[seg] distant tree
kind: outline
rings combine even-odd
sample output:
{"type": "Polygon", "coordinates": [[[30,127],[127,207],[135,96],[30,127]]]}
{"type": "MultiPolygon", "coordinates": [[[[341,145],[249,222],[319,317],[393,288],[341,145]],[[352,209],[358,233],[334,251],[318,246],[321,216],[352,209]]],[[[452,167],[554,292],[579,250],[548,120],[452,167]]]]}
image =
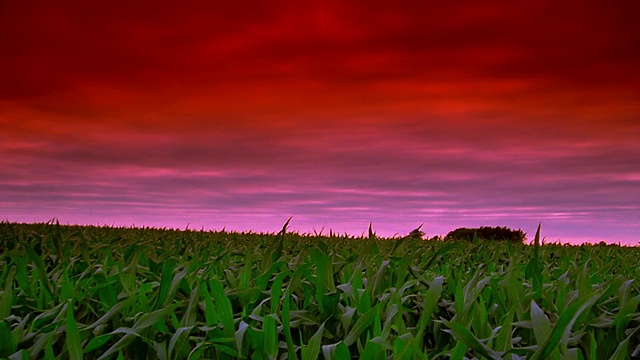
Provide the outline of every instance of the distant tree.
{"type": "Polygon", "coordinates": [[[525,239],[525,234],[521,229],[513,230],[507,227],[481,227],[479,228],[459,228],[450,232],[445,236],[445,240],[468,241],[478,240],[493,241],[506,241],[522,243],[525,239]]]}

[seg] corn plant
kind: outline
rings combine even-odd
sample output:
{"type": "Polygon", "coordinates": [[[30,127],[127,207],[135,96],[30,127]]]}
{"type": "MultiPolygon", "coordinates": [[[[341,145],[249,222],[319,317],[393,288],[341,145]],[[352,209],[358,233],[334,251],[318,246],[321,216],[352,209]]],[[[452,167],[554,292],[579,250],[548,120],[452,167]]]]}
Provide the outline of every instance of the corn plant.
{"type": "Polygon", "coordinates": [[[278,234],[194,231],[180,231],[168,229],[62,226],[57,223],[21,224],[2,222],[0,226],[0,358],[89,359],[147,358],[152,359],[339,359],[627,359],[640,357],[640,292],[638,288],[640,248],[596,245],[572,246],[540,243],[540,228],[532,245],[483,242],[424,241],[417,236],[382,240],[370,228],[368,237],[301,235],[287,232],[288,222],[278,234]]]}

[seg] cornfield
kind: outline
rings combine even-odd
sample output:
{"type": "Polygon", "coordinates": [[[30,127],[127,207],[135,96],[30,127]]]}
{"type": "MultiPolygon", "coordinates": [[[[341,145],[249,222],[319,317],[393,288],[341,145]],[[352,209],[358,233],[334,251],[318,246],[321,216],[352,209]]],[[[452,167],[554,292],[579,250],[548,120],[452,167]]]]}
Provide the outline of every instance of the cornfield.
{"type": "Polygon", "coordinates": [[[30,359],[306,359],[628,359],[640,357],[639,267],[640,247],[540,244],[539,231],[532,246],[514,243],[426,241],[412,237],[381,239],[370,232],[369,237],[301,235],[284,231],[274,234],[169,230],[165,229],[63,226],[52,222],[45,224],[21,224],[0,222],[0,358],[30,359]]]}

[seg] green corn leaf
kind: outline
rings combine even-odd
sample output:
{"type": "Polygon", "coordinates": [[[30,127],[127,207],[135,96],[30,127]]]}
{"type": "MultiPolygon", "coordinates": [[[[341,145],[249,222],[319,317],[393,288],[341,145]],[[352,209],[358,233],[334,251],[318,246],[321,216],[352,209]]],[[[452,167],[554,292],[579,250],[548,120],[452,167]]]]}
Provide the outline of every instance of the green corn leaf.
{"type": "Polygon", "coordinates": [[[432,255],[429,258],[426,262],[424,266],[425,270],[426,269],[430,268],[433,263],[440,257],[450,252],[459,246],[459,244],[454,242],[452,242],[441,247],[432,255]]]}
{"type": "Polygon", "coordinates": [[[133,331],[138,333],[143,330],[147,328],[152,326],[158,322],[166,320],[169,315],[173,313],[178,304],[174,304],[159,310],[154,311],[150,313],[144,314],[136,321],[132,327],[133,331]]]}
{"type": "Polygon", "coordinates": [[[349,360],[351,359],[351,355],[348,346],[343,342],[339,342],[335,349],[335,351],[333,359],[338,360],[349,360]]]}
{"type": "Polygon", "coordinates": [[[278,339],[277,324],[274,318],[275,314],[269,314],[263,317],[264,344],[263,348],[269,357],[276,358],[278,354],[278,339]]]}
{"type": "Polygon", "coordinates": [[[527,276],[531,279],[533,286],[535,297],[538,300],[542,295],[542,265],[541,265],[539,252],[540,246],[540,236],[541,224],[539,224],[536,233],[534,240],[533,256],[528,263],[526,268],[526,272],[527,276]]]}
{"type": "Polygon", "coordinates": [[[188,327],[196,325],[196,317],[198,297],[199,291],[198,287],[194,287],[190,294],[188,305],[186,309],[180,322],[180,327],[188,327]]]}
{"type": "Polygon", "coordinates": [[[205,326],[212,327],[218,323],[218,314],[212,297],[207,289],[207,286],[203,286],[203,284],[199,284],[198,287],[204,302],[205,326]]]}
{"type": "Polygon", "coordinates": [[[166,306],[172,303],[176,293],[180,284],[180,283],[187,274],[189,270],[186,264],[183,269],[174,276],[171,282],[168,290],[166,294],[166,298],[164,299],[163,306],[166,306]]]}
{"type": "Polygon", "coordinates": [[[113,334],[122,333],[126,334],[121,338],[101,355],[97,360],[103,360],[108,359],[112,356],[118,353],[121,358],[122,350],[126,348],[135,338],[139,336],[136,332],[130,329],[123,329],[122,328],[114,330],[113,334]]]}
{"type": "Polygon", "coordinates": [[[514,309],[509,309],[499,330],[496,336],[495,341],[495,348],[499,351],[508,351],[512,346],[512,333],[513,325],[514,309]]]}
{"type": "Polygon", "coordinates": [[[178,353],[174,356],[174,351],[177,344],[187,339],[190,333],[194,326],[189,326],[185,327],[179,327],[176,331],[172,336],[170,340],[168,349],[167,353],[167,357],[170,359],[174,358],[178,359],[180,358],[184,358],[184,356],[178,356],[178,353]]]}
{"type": "Polygon", "coordinates": [[[215,300],[219,318],[222,324],[224,337],[229,338],[234,338],[235,334],[234,319],[232,305],[223,288],[221,283],[218,280],[214,279],[209,282],[211,294],[215,300]]]}
{"type": "Polygon", "coordinates": [[[459,341],[471,348],[479,354],[489,359],[496,360],[502,360],[501,354],[489,348],[484,344],[477,339],[466,327],[454,321],[451,322],[445,322],[445,325],[449,328],[449,332],[459,341]]]}
{"type": "Polygon", "coordinates": [[[17,345],[13,340],[10,326],[5,320],[0,320],[0,357],[7,357],[12,354],[17,350],[17,345]]]}
{"type": "Polygon", "coordinates": [[[154,356],[159,360],[170,360],[169,355],[167,351],[166,341],[161,342],[161,343],[153,341],[153,347],[155,351],[155,352],[154,356]]]}
{"type": "Polygon", "coordinates": [[[173,271],[176,265],[175,261],[171,260],[166,260],[163,264],[161,272],[161,276],[160,287],[158,295],[154,309],[158,309],[165,304],[168,297],[168,293],[171,286],[172,278],[173,271]]]}
{"type": "Polygon", "coordinates": [[[475,311],[472,311],[471,319],[471,325],[473,330],[477,337],[485,339],[490,337],[492,332],[489,323],[489,319],[487,311],[486,305],[480,296],[473,307],[471,308],[475,307],[475,311]]]}
{"type": "Polygon", "coordinates": [[[380,309],[379,304],[360,316],[349,332],[345,337],[343,341],[348,347],[355,343],[358,339],[367,329],[373,322],[376,316],[380,317],[380,309]]]}
{"type": "Polygon", "coordinates": [[[36,267],[38,275],[41,281],[44,285],[49,294],[53,296],[54,294],[53,288],[49,279],[48,273],[45,266],[44,262],[41,257],[37,254],[32,246],[29,246],[26,250],[26,255],[36,267]]]}
{"type": "Polygon", "coordinates": [[[629,351],[629,347],[630,338],[626,338],[626,339],[619,343],[615,351],[609,359],[610,360],[626,360],[630,358],[629,351]]]}
{"type": "Polygon", "coordinates": [[[228,355],[233,359],[238,358],[239,354],[232,348],[226,345],[218,343],[214,343],[213,345],[215,349],[219,350],[222,353],[228,355]]]}
{"type": "Polygon", "coordinates": [[[100,325],[106,324],[109,321],[114,317],[122,312],[126,309],[130,308],[136,300],[135,298],[128,298],[116,304],[97,320],[87,327],[90,329],[94,329],[100,325]]]}
{"type": "Polygon", "coordinates": [[[418,332],[416,336],[419,342],[420,347],[422,347],[422,343],[425,331],[427,327],[432,321],[431,317],[440,299],[441,295],[443,289],[444,277],[440,276],[434,279],[431,283],[429,288],[424,296],[424,309],[421,314],[418,324],[418,332]]]}
{"type": "Polygon", "coordinates": [[[43,360],[56,360],[56,357],[53,351],[53,337],[48,337],[46,345],[44,349],[44,353],[43,360]]]}
{"type": "Polygon", "coordinates": [[[387,308],[386,313],[386,319],[385,319],[383,327],[381,337],[386,340],[389,336],[391,331],[391,326],[393,325],[393,321],[397,314],[398,314],[399,310],[398,304],[393,304],[387,308]]]}
{"type": "Polygon", "coordinates": [[[235,333],[234,340],[235,340],[236,350],[239,354],[242,354],[243,343],[246,331],[250,327],[246,322],[242,321],[241,321],[239,325],[238,329],[235,333]]]}
{"type": "Polygon", "coordinates": [[[30,331],[38,330],[42,331],[41,326],[49,326],[56,322],[56,319],[62,314],[66,316],[67,303],[61,303],[52,308],[45,311],[35,317],[30,327],[30,331]]]}
{"type": "Polygon", "coordinates": [[[286,233],[288,229],[289,224],[292,219],[292,217],[289,217],[285,223],[282,228],[277,235],[280,237],[283,237],[286,233]]]}
{"type": "Polygon", "coordinates": [[[83,353],[86,354],[100,348],[106,344],[114,335],[115,334],[109,333],[107,334],[103,334],[92,338],[83,350],[83,353]]]}
{"type": "Polygon", "coordinates": [[[462,282],[458,281],[455,286],[454,295],[454,305],[456,313],[457,320],[462,322],[466,322],[466,314],[464,310],[465,299],[464,295],[462,282]]]}
{"type": "Polygon", "coordinates": [[[634,316],[639,315],[636,311],[640,303],[640,295],[637,295],[626,302],[621,308],[614,318],[613,325],[615,326],[618,337],[620,339],[624,337],[624,333],[629,323],[634,316]]]}
{"type": "Polygon", "coordinates": [[[295,353],[296,352],[291,333],[291,329],[290,327],[291,323],[290,308],[290,300],[291,296],[288,289],[286,290],[282,301],[282,321],[283,331],[287,347],[287,351],[289,358],[294,359],[296,358],[295,353]]]}
{"type": "Polygon", "coordinates": [[[325,345],[322,346],[322,353],[325,360],[350,360],[351,356],[348,348],[345,343],[341,341],[335,344],[325,345]]]}
{"type": "Polygon", "coordinates": [[[596,360],[597,358],[597,343],[594,332],[589,332],[588,335],[588,340],[586,345],[587,355],[587,359],[592,360],[596,360]]]}
{"type": "Polygon", "coordinates": [[[284,279],[291,274],[287,271],[283,271],[274,278],[271,290],[271,312],[276,313],[278,309],[279,304],[279,300],[281,299],[283,289],[282,288],[284,279]]]}
{"type": "MultiPolygon", "coordinates": [[[[392,249],[389,254],[389,256],[393,256],[398,249],[404,244],[409,237],[403,237],[402,239],[396,240],[392,249]]],[[[418,232],[422,225],[415,230],[418,230],[418,232]]]]}
{"type": "Polygon", "coordinates": [[[385,270],[389,265],[391,261],[385,260],[384,259],[381,264],[373,278],[373,280],[370,284],[371,286],[369,290],[372,297],[376,297],[378,289],[382,284],[385,270]]]}
{"type": "Polygon", "coordinates": [[[65,301],[72,299],[73,299],[75,292],[75,290],[68,275],[68,269],[64,269],[61,279],[60,286],[61,291],[60,292],[60,300],[65,301]]]}
{"type": "Polygon", "coordinates": [[[203,357],[203,353],[207,350],[207,348],[211,347],[215,344],[207,342],[202,341],[204,342],[200,342],[192,349],[187,358],[187,360],[198,359],[202,358],[203,357]]]}
{"type": "Polygon", "coordinates": [[[70,359],[75,360],[79,360],[83,359],[80,334],[74,317],[74,309],[73,302],[70,300],[67,310],[66,333],[66,341],[65,341],[68,353],[70,359]]]}
{"type": "Polygon", "coordinates": [[[383,346],[374,342],[370,341],[366,343],[366,344],[361,354],[360,359],[365,360],[377,360],[385,358],[385,350],[383,346]]]}
{"type": "Polygon", "coordinates": [[[602,293],[596,293],[596,294],[587,299],[575,302],[567,307],[567,308],[560,316],[551,333],[536,351],[531,358],[532,360],[547,359],[554,350],[556,346],[560,343],[566,348],[572,327],[579,316],[588,308],[594,304],[601,297],[602,293]]]}
{"type": "MultiPolygon", "coordinates": [[[[33,293],[30,281],[27,272],[27,259],[23,257],[18,257],[16,260],[16,275],[15,275],[19,288],[26,293],[28,297],[33,298],[33,293]]],[[[12,277],[7,277],[7,279],[12,279],[12,277]]]]}
{"type": "Polygon", "coordinates": [[[324,332],[324,324],[322,324],[316,332],[310,339],[308,344],[302,349],[302,360],[316,360],[320,352],[323,334],[324,332]]]}
{"type": "MultiPolygon", "coordinates": [[[[288,272],[282,272],[277,274],[277,271],[281,269],[282,267],[286,265],[286,261],[279,261],[272,264],[270,268],[268,269],[262,274],[256,278],[255,283],[256,287],[261,291],[265,291],[267,289],[269,282],[274,275],[278,276],[282,276],[288,272]]],[[[275,278],[274,281],[275,284],[275,278]]]]}
{"type": "Polygon", "coordinates": [[[4,281],[4,290],[0,296],[0,319],[4,319],[8,317],[11,313],[11,308],[13,304],[14,300],[13,281],[15,273],[15,268],[12,267],[4,281]]]}
{"type": "Polygon", "coordinates": [[[468,349],[468,345],[464,342],[459,340],[451,351],[450,360],[461,360],[466,359],[465,355],[468,349]]]}
{"type": "Polygon", "coordinates": [[[541,344],[547,339],[552,330],[552,325],[545,313],[540,308],[534,300],[532,300],[531,305],[531,320],[534,333],[537,343],[541,344]]]}

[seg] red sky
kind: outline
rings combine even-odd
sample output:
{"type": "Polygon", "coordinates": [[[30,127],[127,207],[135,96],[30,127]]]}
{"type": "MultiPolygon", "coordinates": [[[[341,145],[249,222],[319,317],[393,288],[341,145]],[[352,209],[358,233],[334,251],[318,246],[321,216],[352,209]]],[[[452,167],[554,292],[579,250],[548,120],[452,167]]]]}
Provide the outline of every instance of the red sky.
{"type": "Polygon", "coordinates": [[[640,240],[640,45],[640,2],[458,2],[454,5],[423,2],[352,2],[274,1],[253,4],[212,1],[181,3],[142,1],[116,3],[2,1],[0,11],[0,220],[103,224],[265,231],[278,231],[288,216],[293,216],[291,229],[303,232],[323,229],[360,235],[371,222],[380,235],[406,234],[421,223],[427,235],[442,235],[461,226],[511,226],[532,234],[540,221],[548,241],[605,241],[635,244],[640,240]]]}

